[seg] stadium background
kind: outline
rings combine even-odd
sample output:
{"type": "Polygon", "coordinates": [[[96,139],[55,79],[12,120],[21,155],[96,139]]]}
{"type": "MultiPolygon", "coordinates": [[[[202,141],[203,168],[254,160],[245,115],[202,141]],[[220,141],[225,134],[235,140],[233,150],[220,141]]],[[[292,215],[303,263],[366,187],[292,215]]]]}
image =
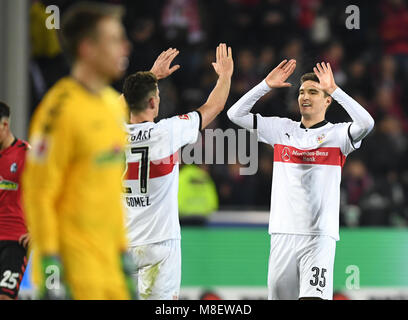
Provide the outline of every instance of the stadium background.
{"type": "MultiPolygon", "coordinates": [[[[238,98],[263,79],[268,72],[284,58],[297,59],[297,68],[288,81],[295,85],[290,89],[276,90],[264,97],[253,110],[264,115],[277,115],[299,120],[296,96],[300,75],[310,71],[316,62],[327,61],[331,63],[337,84],[366,107],[376,121],[375,129],[364,141],[361,148],[349,157],[343,170],[340,222],[342,227],[336,253],[334,286],[336,290],[351,298],[365,299],[378,298],[408,299],[408,235],[406,230],[408,222],[408,108],[408,3],[403,0],[348,1],[304,0],[153,0],[146,1],[112,0],[107,2],[121,4],[126,8],[125,25],[132,47],[127,74],[149,69],[160,52],[169,47],[180,49],[180,54],[175,61],[182,68],[160,83],[161,103],[159,118],[187,112],[201,105],[214,85],[216,76],[210,64],[214,58],[214,49],[219,42],[225,42],[233,48],[235,67],[231,91],[226,108],[230,107],[238,98]],[[360,12],[359,29],[348,29],[346,7],[355,4],[360,12]],[[355,270],[359,271],[359,288],[356,276],[355,270]]],[[[202,166],[215,183],[219,204],[218,210],[210,215],[206,224],[200,227],[182,226],[183,261],[181,298],[199,299],[206,291],[217,293],[222,299],[266,299],[266,279],[269,244],[267,229],[272,170],[272,148],[259,144],[259,171],[253,176],[239,176],[240,164],[202,166]]],[[[56,31],[45,28],[45,7],[56,4],[62,13],[74,0],[37,1],[23,0],[1,0],[0,8],[0,99],[12,105],[12,128],[18,137],[26,138],[29,119],[43,95],[57,80],[68,73],[68,66],[57,41],[56,31]]],[[[336,102],[328,110],[327,119],[333,122],[348,121],[349,117],[336,102]]],[[[225,111],[213,123],[212,128],[237,128],[227,119],[225,111]]],[[[22,284],[22,297],[30,297],[31,289],[28,272],[22,284]]],[[[113,85],[120,91],[122,80],[113,85]]]]}

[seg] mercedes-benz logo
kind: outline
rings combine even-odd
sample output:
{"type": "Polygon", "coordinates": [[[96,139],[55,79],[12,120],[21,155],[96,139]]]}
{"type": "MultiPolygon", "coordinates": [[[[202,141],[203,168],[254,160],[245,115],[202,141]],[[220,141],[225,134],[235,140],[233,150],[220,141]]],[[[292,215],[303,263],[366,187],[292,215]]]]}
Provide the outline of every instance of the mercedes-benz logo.
{"type": "Polygon", "coordinates": [[[288,147],[284,147],[286,148],[283,148],[281,155],[282,160],[286,162],[290,160],[290,149],[288,147]]]}

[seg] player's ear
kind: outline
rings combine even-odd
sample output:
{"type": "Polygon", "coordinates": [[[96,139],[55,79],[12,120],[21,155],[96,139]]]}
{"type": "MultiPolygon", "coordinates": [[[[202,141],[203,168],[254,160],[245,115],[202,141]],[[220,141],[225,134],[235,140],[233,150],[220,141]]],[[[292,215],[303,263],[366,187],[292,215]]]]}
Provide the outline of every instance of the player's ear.
{"type": "Polygon", "coordinates": [[[88,57],[93,54],[92,53],[90,42],[89,39],[84,39],[79,43],[78,47],[77,52],[78,57],[85,57],[90,58],[88,57]]]}
{"type": "Polygon", "coordinates": [[[325,108],[327,108],[331,105],[332,101],[332,97],[330,95],[326,97],[326,101],[327,107],[325,108]]]}
{"type": "Polygon", "coordinates": [[[3,118],[0,122],[0,124],[4,124],[2,125],[7,129],[9,126],[9,119],[7,118],[3,118]]]}
{"type": "Polygon", "coordinates": [[[148,101],[148,108],[150,109],[154,109],[155,107],[154,97],[150,97],[148,101]]]}

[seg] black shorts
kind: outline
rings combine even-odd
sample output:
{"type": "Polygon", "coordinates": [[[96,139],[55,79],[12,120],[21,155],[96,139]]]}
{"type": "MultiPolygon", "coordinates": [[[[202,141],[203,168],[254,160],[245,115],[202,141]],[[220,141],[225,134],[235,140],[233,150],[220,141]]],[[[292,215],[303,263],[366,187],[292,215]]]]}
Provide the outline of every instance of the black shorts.
{"type": "Polygon", "coordinates": [[[0,240],[0,295],[6,295],[13,299],[17,298],[20,286],[27,264],[27,252],[25,248],[18,243],[18,241],[0,240]]]}

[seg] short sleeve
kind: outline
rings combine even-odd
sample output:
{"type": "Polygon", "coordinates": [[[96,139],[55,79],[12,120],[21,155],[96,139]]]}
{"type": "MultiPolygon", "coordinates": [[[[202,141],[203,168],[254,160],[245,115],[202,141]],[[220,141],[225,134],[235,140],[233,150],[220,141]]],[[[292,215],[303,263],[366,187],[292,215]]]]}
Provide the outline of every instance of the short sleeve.
{"type": "Polygon", "coordinates": [[[188,144],[195,143],[198,137],[199,132],[201,128],[201,115],[198,111],[194,111],[189,113],[175,116],[171,118],[161,120],[158,124],[164,127],[169,134],[169,136],[171,143],[172,152],[175,152],[182,147],[188,144]]]}
{"type": "Polygon", "coordinates": [[[361,140],[357,142],[354,142],[350,133],[350,127],[352,123],[353,122],[348,122],[346,123],[339,123],[335,125],[336,127],[336,132],[338,132],[338,136],[341,150],[344,155],[347,156],[355,150],[361,147],[361,140]]]}
{"type": "Polygon", "coordinates": [[[256,129],[258,141],[269,144],[273,146],[275,144],[279,142],[279,137],[282,131],[287,125],[287,119],[278,117],[264,117],[257,113],[254,119],[254,129],[256,129]]]}

